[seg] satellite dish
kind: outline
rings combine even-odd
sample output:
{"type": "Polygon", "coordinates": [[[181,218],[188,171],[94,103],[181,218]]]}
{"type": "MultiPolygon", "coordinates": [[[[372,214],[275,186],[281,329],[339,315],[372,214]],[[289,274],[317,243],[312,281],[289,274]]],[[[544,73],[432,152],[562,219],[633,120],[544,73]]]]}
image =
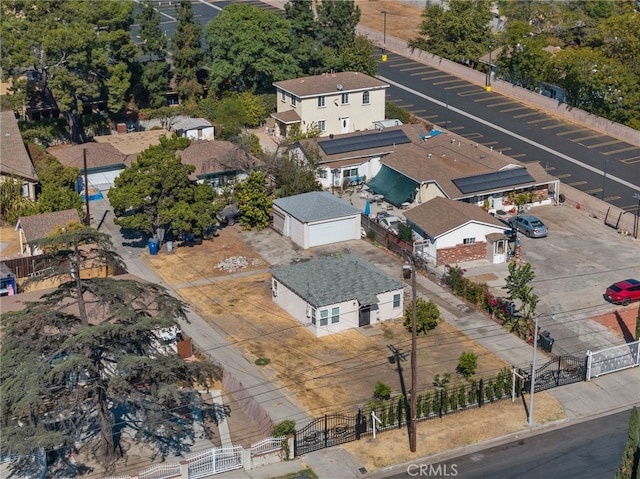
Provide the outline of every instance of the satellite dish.
{"type": "Polygon", "coordinates": [[[339,90],[339,91],[343,89],[343,85],[341,84],[337,84],[337,90],[339,90]]]}

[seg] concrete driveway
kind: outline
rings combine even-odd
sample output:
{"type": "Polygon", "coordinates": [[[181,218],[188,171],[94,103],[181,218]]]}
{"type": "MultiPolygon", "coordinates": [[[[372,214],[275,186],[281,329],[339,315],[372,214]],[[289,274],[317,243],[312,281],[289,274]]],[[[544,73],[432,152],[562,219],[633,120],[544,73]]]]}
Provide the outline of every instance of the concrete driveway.
{"type": "MultiPolygon", "coordinates": [[[[537,310],[540,314],[540,327],[550,331],[555,340],[554,351],[560,354],[566,352],[573,354],[620,344],[622,339],[597,322],[591,319],[613,311],[639,307],[637,302],[625,308],[608,303],[602,297],[607,286],[617,281],[628,278],[640,278],[640,242],[605,225],[604,219],[594,217],[582,209],[562,204],[557,206],[545,206],[532,208],[526,213],[536,215],[549,227],[549,237],[534,239],[520,235],[522,260],[532,264],[536,277],[533,283],[534,291],[540,298],[537,310]]],[[[496,278],[487,282],[497,292],[504,284],[504,277],[508,274],[506,265],[490,265],[485,261],[461,265],[467,270],[466,277],[493,274],[496,278]]]]}

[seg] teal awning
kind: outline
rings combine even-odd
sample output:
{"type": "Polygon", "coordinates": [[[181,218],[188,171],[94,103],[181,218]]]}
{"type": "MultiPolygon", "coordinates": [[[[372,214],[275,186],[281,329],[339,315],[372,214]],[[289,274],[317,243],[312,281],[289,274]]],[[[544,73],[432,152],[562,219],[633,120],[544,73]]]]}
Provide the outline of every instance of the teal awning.
{"type": "Polygon", "coordinates": [[[414,199],[419,183],[388,167],[384,164],[379,172],[370,182],[366,183],[367,187],[375,193],[383,195],[386,201],[399,208],[403,203],[414,199]]]}

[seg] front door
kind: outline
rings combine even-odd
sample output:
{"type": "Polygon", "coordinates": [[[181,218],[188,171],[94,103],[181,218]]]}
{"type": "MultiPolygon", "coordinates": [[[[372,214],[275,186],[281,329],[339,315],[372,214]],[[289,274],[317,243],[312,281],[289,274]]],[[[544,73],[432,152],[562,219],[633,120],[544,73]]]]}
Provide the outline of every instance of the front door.
{"type": "Polygon", "coordinates": [[[344,117],[340,119],[341,121],[341,133],[349,133],[350,122],[350,118],[348,117],[344,117]]]}
{"type": "Polygon", "coordinates": [[[359,311],[359,327],[368,326],[370,323],[370,310],[371,310],[370,306],[363,306],[359,311]]]}

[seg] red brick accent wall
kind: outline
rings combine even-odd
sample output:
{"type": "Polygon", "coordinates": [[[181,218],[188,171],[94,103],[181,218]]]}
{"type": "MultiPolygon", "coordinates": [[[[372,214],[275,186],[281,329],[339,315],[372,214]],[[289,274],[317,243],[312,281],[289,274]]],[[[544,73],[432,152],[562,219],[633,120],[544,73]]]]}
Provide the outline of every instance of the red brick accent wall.
{"type": "Polygon", "coordinates": [[[487,244],[484,242],[478,242],[470,245],[457,245],[456,247],[439,249],[437,251],[436,265],[439,266],[447,264],[454,265],[461,262],[471,261],[481,259],[487,259],[487,244]]]}

